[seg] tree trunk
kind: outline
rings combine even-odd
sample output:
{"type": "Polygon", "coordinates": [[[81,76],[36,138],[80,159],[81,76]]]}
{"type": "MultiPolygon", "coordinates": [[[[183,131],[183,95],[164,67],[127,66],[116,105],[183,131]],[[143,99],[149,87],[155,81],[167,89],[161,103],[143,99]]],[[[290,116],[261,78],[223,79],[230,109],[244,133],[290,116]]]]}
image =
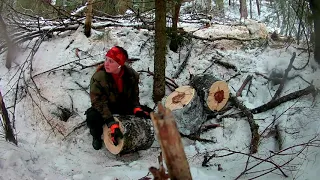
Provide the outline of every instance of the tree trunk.
{"type": "Polygon", "coordinates": [[[314,57],[315,61],[319,64],[320,64],[320,1],[318,0],[309,0],[310,9],[311,9],[313,15],[314,25],[315,36],[314,43],[315,41],[314,57]]]}
{"type": "Polygon", "coordinates": [[[5,139],[10,142],[12,142],[17,145],[17,141],[13,132],[13,129],[11,125],[7,110],[5,106],[1,92],[0,93],[0,98],[1,108],[2,122],[5,134],[5,139]]]}
{"type": "Polygon", "coordinates": [[[190,86],[182,86],[178,88],[166,98],[165,107],[171,110],[173,115],[174,115],[178,127],[180,132],[187,135],[193,134],[197,133],[203,123],[206,119],[206,115],[203,111],[203,107],[202,102],[196,92],[195,89],[190,86]]]}
{"type": "Polygon", "coordinates": [[[6,41],[8,49],[6,59],[6,65],[5,63],[6,68],[10,69],[11,68],[11,64],[14,58],[14,52],[13,54],[14,48],[14,47],[8,34],[7,31],[6,25],[1,14],[0,15],[0,26],[2,30],[2,34],[4,38],[6,41]]]}
{"type": "Polygon", "coordinates": [[[165,69],[166,41],[166,10],[165,12],[166,6],[166,1],[160,0],[156,0],[155,3],[155,46],[154,53],[155,51],[154,60],[154,73],[153,94],[153,101],[156,103],[160,101],[164,97],[165,93],[165,69]]]}
{"type": "Polygon", "coordinates": [[[86,19],[84,27],[84,33],[86,37],[90,37],[91,33],[91,29],[92,17],[93,16],[92,11],[92,6],[93,0],[88,0],[87,9],[86,15],[86,19]]]}
{"type": "Polygon", "coordinates": [[[177,31],[177,22],[178,24],[180,10],[181,4],[182,1],[180,0],[176,1],[172,1],[173,5],[173,9],[172,26],[172,31],[170,45],[169,44],[170,50],[172,50],[173,52],[177,52],[179,45],[177,31]]]}
{"type": "Polygon", "coordinates": [[[116,121],[120,122],[120,128],[124,135],[124,139],[120,140],[118,145],[116,147],[112,142],[110,132],[108,127],[104,125],[103,132],[104,130],[103,136],[104,142],[107,149],[113,154],[124,154],[136,152],[136,151],[141,150],[149,149],[152,145],[154,141],[154,132],[152,124],[150,120],[151,119],[145,119],[128,115],[130,116],[114,116],[116,121]]]}
{"type": "Polygon", "coordinates": [[[151,113],[151,117],[153,122],[157,138],[160,144],[162,153],[163,153],[168,170],[169,174],[171,180],[190,180],[192,179],[189,166],[181,139],[180,133],[179,132],[174,118],[170,110],[164,108],[160,103],[158,106],[158,113],[151,113]]]}
{"type": "Polygon", "coordinates": [[[247,9],[246,0],[240,0],[240,20],[242,18],[247,19],[248,15],[247,9]]]}
{"type": "Polygon", "coordinates": [[[261,12],[260,8],[260,4],[259,0],[256,0],[256,2],[258,14],[260,17],[261,12]]]}

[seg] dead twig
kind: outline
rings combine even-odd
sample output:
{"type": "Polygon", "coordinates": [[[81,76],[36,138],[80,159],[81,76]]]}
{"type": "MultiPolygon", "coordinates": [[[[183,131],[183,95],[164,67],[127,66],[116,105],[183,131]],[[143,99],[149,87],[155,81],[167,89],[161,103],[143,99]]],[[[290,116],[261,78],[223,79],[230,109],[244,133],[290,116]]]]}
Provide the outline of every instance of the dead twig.
{"type": "Polygon", "coordinates": [[[185,68],[191,55],[191,52],[193,48],[193,44],[191,44],[187,54],[184,60],[181,65],[178,69],[178,71],[174,74],[173,78],[175,79],[178,78],[181,73],[185,68]]]}
{"type": "Polygon", "coordinates": [[[247,115],[247,120],[250,126],[251,134],[250,152],[250,154],[253,154],[257,152],[258,151],[258,147],[260,136],[258,132],[259,126],[260,125],[256,124],[253,118],[253,116],[249,109],[242,104],[236,97],[231,97],[230,99],[234,102],[237,107],[243,112],[246,117],[247,115]]]}
{"type": "MultiPolygon", "coordinates": [[[[239,89],[236,94],[236,98],[237,97],[241,96],[241,94],[247,84],[252,81],[253,76],[252,75],[248,75],[244,81],[242,85],[239,89]]],[[[248,90],[249,92],[249,89],[248,90]]]]}
{"type": "Polygon", "coordinates": [[[284,85],[287,79],[289,71],[292,69],[292,65],[294,60],[296,56],[296,54],[294,51],[292,57],[290,60],[290,62],[286,70],[285,71],[285,72],[279,87],[275,94],[274,95],[272,99],[273,102],[279,95],[280,96],[281,93],[284,87],[284,85]]]}

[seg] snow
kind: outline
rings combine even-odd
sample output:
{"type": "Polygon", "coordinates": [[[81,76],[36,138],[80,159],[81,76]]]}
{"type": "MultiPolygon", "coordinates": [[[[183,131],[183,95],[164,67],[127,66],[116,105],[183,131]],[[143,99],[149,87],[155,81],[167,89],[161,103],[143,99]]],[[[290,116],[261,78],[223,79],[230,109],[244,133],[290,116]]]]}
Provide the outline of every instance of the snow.
{"type": "MultiPolygon", "coordinates": [[[[34,56],[30,55],[31,49],[21,51],[10,71],[6,69],[2,59],[0,69],[0,85],[2,93],[11,118],[12,114],[17,81],[20,73],[20,66],[24,64],[24,77],[19,82],[18,98],[15,113],[16,118],[15,125],[18,142],[18,147],[0,139],[0,179],[44,179],[48,180],[65,179],[85,180],[92,179],[112,180],[116,179],[127,180],[153,176],[147,172],[150,166],[158,167],[159,144],[156,140],[150,149],[123,156],[114,156],[104,148],[98,151],[94,150],[91,145],[92,138],[86,125],[70,134],[73,128],[85,120],[84,112],[90,105],[90,99],[87,93],[81,88],[88,88],[90,79],[96,68],[82,69],[72,61],[88,66],[103,60],[105,52],[114,45],[122,46],[127,49],[130,57],[141,59],[130,64],[135,70],[148,70],[153,71],[153,54],[154,33],[142,29],[138,30],[130,27],[108,27],[102,31],[93,31],[91,38],[86,38],[83,34],[83,28],[79,27],[77,31],[65,33],[42,42],[34,56]],[[58,107],[71,109],[72,115],[67,122],[60,121],[58,115],[58,107]],[[32,58],[33,79],[37,86],[32,83],[29,76],[30,58],[32,58]],[[65,138],[58,132],[53,132],[48,122],[66,136],[65,138]],[[60,66],[55,72],[42,73],[51,69],[60,66]],[[77,58],[76,49],[80,50],[77,58]]],[[[180,85],[187,85],[189,81],[189,72],[200,74],[212,64],[212,59],[217,53],[222,54],[221,60],[236,66],[241,75],[233,78],[236,72],[215,64],[206,72],[228,81],[230,89],[233,94],[239,89],[247,75],[254,75],[249,94],[246,87],[239,99],[249,108],[254,108],[269,102],[278,87],[270,84],[261,76],[254,74],[258,72],[268,76],[274,68],[282,70],[286,69],[294,51],[298,53],[293,65],[300,68],[307,62],[308,54],[296,49],[296,45],[280,48],[274,48],[268,47],[262,51],[259,47],[255,48],[215,49],[214,43],[197,40],[193,40],[177,54],[168,50],[166,56],[167,60],[166,77],[172,77],[179,67],[192,44],[191,54],[187,67],[175,81],[180,85]]],[[[251,137],[250,129],[246,118],[224,118],[221,124],[224,128],[217,128],[201,134],[201,138],[215,140],[217,143],[206,143],[182,138],[193,179],[201,180],[230,179],[235,179],[245,168],[248,156],[238,153],[226,156],[232,150],[248,154],[251,137]],[[209,167],[201,167],[205,155],[212,155],[214,152],[217,156],[208,163],[209,167]]],[[[313,138],[319,139],[319,96],[314,100],[311,94],[283,104],[273,109],[259,114],[255,114],[254,118],[259,125],[259,133],[263,132],[256,157],[266,158],[278,150],[272,129],[264,130],[276,119],[274,123],[279,125],[284,140],[283,149],[306,142],[313,138]]],[[[319,157],[320,150],[316,147],[309,147],[282,169],[292,179],[317,179],[320,168],[319,157]]],[[[139,85],[141,103],[153,107],[152,96],[153,77],[141,72],[139,85]]],[[[318,65],[313,62],[301,71],[291,70],[288,76],[299,75],[309,82],[313,81],[316,87],[320,88],[320,69],[312,69],[318,65]]],[[[298,77],[288,81],[285,85],[282,95],[294,92],[309,85],[298,77]]],[[[187,31],[194,31],[195,35],[208,38],[211,29],[200,29],[201,24],[189,23],[179,23],[187,31]]],[[[282,155],[275,156],[269,160],[282,165],[295,155],[303,146],[286,150],[282,155]]],[[[258,179],[286,179],[278,169],[258,179]]],[[[210,33],[226,33],[232,35],[239,35],[237,30],[228,27],[218,29],[210,33]]],[[[272,164],[264,162],[251,170],[256,171],[272,168],[272,164]]],[[[249,168],[261,161],[250,157],[249,162],[249,168]]],[[[239,179],[249,179],[262,173],[244,175],[239,179]]],[[[238,12],[228,8],[229,16],[240,17],[230,12],[238,12]]],[[[238,112],[234,109],[226,112],[232,114],[238,112]]],[[[207,123],[217,123],[217,119],[212,119],[207,123]]],[[[37,40],[33,40],[29,45],[30,48],[37,40]]],[[[118,20],[124,23],[129,23],[125,20],[118,20]]],[[[20,45],[26,47],[29,42],[20,45]]],[[[5,60],[5,53],[0,57],[5,60]]],[[[166,96],[171,92],[167,89],[166,96]]]]}

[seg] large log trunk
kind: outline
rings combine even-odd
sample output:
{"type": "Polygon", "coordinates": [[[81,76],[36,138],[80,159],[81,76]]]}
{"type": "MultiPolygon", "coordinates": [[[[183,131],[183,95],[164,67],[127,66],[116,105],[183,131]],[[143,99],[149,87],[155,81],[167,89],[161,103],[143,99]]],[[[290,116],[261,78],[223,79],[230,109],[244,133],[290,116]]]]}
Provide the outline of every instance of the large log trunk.
{"type": "Polygon", "coordinates": [[[174,116],[177,123],[177,125],[181,133],[186,134],[193,134],[197,132],[202,124],[206,119],[206,116],[204,112],[203,114],[203,107],[199,96],[198,96],[196,91],[190,86],[182,86],[178,88],[166,98],[165,107],[171,110],[174,116]]]}
{"type": "Polygon", "coordinates": [[[113,154],[125,154],[135,152],[140,150],[144,150],[150,148],[154,141],[154,131],[152,123],[150,119],[145,119],[137,117],[131,115],[129,116],[116,116],[114,117],[116,121],[118,121],[120,125],[120,129],[123,133],[124,134],[124,138],[120,140],[118,145],[116,147],[112,142],[110,132],[108,127],[106,126],[103,127],[103,138],[106,148],[113,154]]]}
{"type": "Polygon", "coordinates": [[[197,75],[192,78],[190,82],[191,86],[196,89],[197,92],[203,102],[204,107],[204,111],[209,114],[210,114],[215,111],[219,111],[223,109],[228,101],[230,92],[227,83],[223,81],[221,81],[217,78],[211,75],[205,74],[203,75],[197,75]]]}

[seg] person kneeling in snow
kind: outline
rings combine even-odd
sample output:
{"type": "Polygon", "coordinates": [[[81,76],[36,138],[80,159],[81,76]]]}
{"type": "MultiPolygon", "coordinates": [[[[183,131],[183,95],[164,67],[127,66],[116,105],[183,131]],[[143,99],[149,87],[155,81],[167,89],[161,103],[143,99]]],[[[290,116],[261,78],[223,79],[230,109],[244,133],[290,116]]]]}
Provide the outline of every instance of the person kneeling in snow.
{"type": "Polygon", "coordinates": [[[104,64],[99,66],[90,81],[90,97],[92,106],[86,112],[87,120],[87,125],[90,129],[90,133],[93,137],[92,145],[95,150],[99,150],[102,146],[102,141],[101,136],[103,132],[103,125],[106,124],[109,128],[111,132],[111,137],[114,145],[118,145],[118,140],[123,138],[123,135],[119,128],[119,123],[115,121],[113,114],[128,115],[133,115],[144,118],[150,119],[149,113],[153,110],[145,106],[140,105],[139,100],[139,86],[138,88],[139,77],[138,73],[133,69],[125,64],[128,59],[127,51],[121,47],[115,46],[110,49],[106,54],[104,64]]]}

